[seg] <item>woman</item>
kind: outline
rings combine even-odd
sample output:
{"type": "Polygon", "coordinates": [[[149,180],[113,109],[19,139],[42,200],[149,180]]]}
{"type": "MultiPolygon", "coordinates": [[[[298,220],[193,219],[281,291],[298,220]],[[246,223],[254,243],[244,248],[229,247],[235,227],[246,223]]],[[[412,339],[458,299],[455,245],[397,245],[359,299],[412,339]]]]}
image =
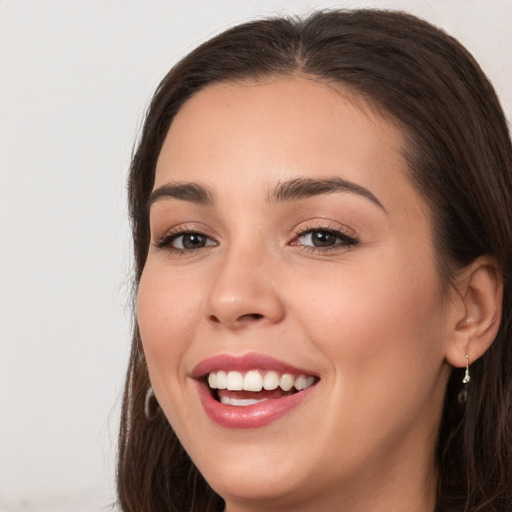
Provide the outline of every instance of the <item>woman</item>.
{"type": "Polygon", "coordinates": [[[131,169],[129,188],[135,252],[136,321],[122,416],[118,478],[120,502],[125,511],[285,510],[304,511],[503,511],[512,509],[510,285],[512,256],[512,152],[506,123],[493,89],[471,56],[452,38],[428,24],[404,13],[363,10],[317,13],[304,20],[276,18],[237,26],[201,45],[174,68],[161,83],[151,103],[131,169]]]}

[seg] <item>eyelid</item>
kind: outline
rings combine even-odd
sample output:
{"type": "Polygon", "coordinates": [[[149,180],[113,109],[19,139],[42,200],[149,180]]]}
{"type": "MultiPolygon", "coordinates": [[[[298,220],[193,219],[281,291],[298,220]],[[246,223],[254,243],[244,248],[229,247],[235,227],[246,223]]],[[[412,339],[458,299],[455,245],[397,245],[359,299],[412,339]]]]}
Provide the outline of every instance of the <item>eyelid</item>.
{"type": "Polygon", "coordinates": [[[165,231],[162,235],[157,237],[156,241],[151,244],[160,249],[165,249],[171,252],[181,253],[197,251],[206,247],[210,247],[218,244],[216,237],[205,228],[196,226],[198,224],[186,224],[173,227],[165,231]],[[171,242],[177,238],[187,234],[196,234],[214,242],[213,244],[207,244],[206,246],[193,249],[181,249],[172,247],[171,242]]]}
{"type": "Polygon", "coordinates": [[[302,235],[308,232],[317,230],[320,231],[322,230],[334,232],[339,232],[347,236],[353,237],[357,237],[357,234],[354,229],[353,229],[347,225],[328,219],[321,218],[317,220],[308,220],[307,222],[299,224],[296,228],[292,229],[296,235],[302,235]]]}
{"type": "Polygon", "coordinates": [[[326,219],[320,219],[317,221],[309,221],[305,224],[300,225],[294,229],[295,236],[289,244],[293,246],[299,246],[301,249],[316,252],[323,252],[335,250],[343,250],[359,244],[359,238],[354,230],[348,226],[337,222],[326,219]],[[299,238],[316,231],[324,231],[335,235],[344,242],[335,245],[322,247],[319,246],[305,245],[298,243],[299,238]]]}

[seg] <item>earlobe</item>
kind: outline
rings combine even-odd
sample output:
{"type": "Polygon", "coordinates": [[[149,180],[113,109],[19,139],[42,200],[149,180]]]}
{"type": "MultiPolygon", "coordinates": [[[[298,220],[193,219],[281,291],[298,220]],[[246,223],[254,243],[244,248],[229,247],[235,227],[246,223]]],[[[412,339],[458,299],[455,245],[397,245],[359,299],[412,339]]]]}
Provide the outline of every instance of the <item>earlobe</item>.
{"type": "Polygon", "coordinates": [[[455,315],[452,332],[446,348],[446,360],[455,367],[464,367],[467,363],[467,359],[471,363],[481,357],[494,341],[500,325],[502,309],[503,285],[499,268],[494,258],[485,255],[478,258],[465,268],[456,279],[456,299],[457,305],[453,304],[455,315]]]}

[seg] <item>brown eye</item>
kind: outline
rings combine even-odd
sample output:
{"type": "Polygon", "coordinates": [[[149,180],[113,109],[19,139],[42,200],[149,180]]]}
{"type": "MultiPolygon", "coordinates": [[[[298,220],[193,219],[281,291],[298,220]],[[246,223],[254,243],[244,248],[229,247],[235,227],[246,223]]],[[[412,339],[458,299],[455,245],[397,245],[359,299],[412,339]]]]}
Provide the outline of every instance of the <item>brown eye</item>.
{"type": "Polygon", "coordinates": [[[312,231],[310,235],[312,244],[316,247],[326,247],[334,245],[338,239],[336,235],[330,232],[326,231],[322,231],[312,231]]]}
{"type": "Polygon", "coordinates": [[[209,246],[216,245],[216,242],[204,234],[196,232],[182,232],[180,233],[171,233],[166,235],[157,243],[155,245],[160,248],[165,248],[171,251],[181,252],[197,250],[209,246]]]}
{"type": "Polygon", "coordinates": [[[332,231],[324,230],[311,230],[307,232],[302,234],[298,239],[301,245],[317,247],[319,248],[324,247],[331,247],[337,245],[341,245],[347,242],[347,236],[341,233],[337,233],[332,231]]]}
{"type": "Polygon", "coordinates": [[[179,249],[197,249],[206,246],[208,241],[207,237],[197,233],[189,233],[176,236],[172,242],[173,247],[179,249]]]}
{"type": "Polygon", "coordinates": [[[296,246],[297,245],[314,249],[327,249],[341,247],[347,247],[356,245],[358,242],[355,238],[340,231],[327,229],[310,229],[298,234],[296,246]]]}

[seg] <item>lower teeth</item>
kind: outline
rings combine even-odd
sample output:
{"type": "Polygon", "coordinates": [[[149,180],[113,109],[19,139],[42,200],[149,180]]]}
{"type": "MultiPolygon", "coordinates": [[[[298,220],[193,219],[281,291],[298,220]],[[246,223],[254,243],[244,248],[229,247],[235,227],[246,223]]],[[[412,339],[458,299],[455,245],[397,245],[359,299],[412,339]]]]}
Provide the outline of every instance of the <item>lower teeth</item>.
{"type": "Polygon", "coordinates": [[[234,406],[247,406],[262,402],[267,400],[266,398],[260,399],[239,399],[222,396],[220,400],[222,404],[234,406]]]}

